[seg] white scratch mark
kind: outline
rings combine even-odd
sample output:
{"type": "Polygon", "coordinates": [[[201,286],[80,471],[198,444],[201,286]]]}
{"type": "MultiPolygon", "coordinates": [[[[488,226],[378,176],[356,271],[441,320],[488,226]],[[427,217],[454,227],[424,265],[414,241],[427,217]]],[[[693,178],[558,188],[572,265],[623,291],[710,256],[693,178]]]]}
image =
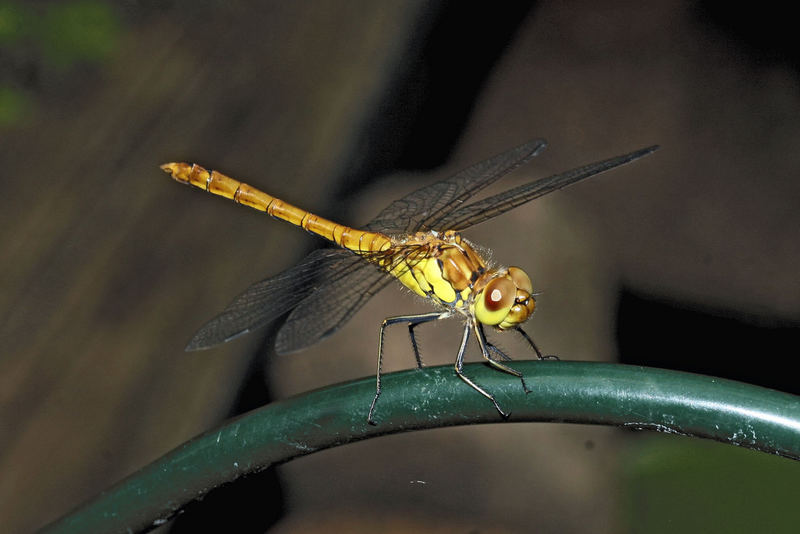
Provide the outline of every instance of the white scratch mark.
{"type": "Polygon", "coordinates": [[[682,432],[674,428],[668,426],[664,424],[648,422],[627,422],[622,425],[624,426],[633,428],[637,430],[642,430],[647,429],[670,434],[687,435],[682,432]]]}

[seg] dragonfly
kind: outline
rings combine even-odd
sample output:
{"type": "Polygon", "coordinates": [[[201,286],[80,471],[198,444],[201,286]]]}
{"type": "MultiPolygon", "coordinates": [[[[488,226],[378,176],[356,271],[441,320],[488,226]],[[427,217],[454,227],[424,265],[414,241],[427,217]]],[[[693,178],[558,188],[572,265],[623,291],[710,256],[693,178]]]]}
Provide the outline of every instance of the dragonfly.
{"type": "Polygon", "coordinates": [[[285,354],[300,351],[335,333],[375,294],[394,281],[433,304],[435,312],[387,317],[380,326],[377,360],[376,389],[366,420],[372,425],[380,392],[385,329],[399,323],[407,326],[418,368],[423,366],[414,329],[421,324],[452,317],[462,318],[464,328],[454,366],[456,375],[492,403],[503,420],[509,417],[493,394],[463,373],[465,352],[471,335],[475,336],[482,356],[490,366],[519,378],[526,393],[530,391],[521,373],[507,363],[512,359],[486,338],[485,327],[519,333],[538,359],[547,359],[522,327],[535,311],[535,294],[530,277],[519,267],[494,265],[479,248],[460,234],[463,230],[489,220],[530,201],[590,177],[642,158],[658,149],[656,145],[540,179],[473,202],[467,201],[503,176],[538,156],[546,146],[546,141],[538,138],[471,166],[450,177],[421,188],[391,203],[359,230],[320,217],[216,171],[188,163],[167,163],[160,167],[179,182],[205,190],[297,226],[338,246],[316,249],[295,266],[250,286],[197,332],[186,347],[187,351],[212,348],[252,331],[289,313],[275,338],[276,353],[285,354]]]}

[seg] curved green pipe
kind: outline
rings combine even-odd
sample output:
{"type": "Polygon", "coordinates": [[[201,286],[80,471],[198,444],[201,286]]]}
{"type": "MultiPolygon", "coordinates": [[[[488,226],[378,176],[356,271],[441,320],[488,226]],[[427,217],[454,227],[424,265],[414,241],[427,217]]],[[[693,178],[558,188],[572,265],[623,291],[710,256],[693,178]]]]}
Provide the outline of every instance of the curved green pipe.
{"type": "MultiPolygon", "coordinates": [[[[374,379],[362,379],[309,392],[262,407],[230,421],[218,429],[191,440],[122,481],[78,509],[45,528],[49,532],[133,532],[147,530],[162,524],[187,504],[221,484],[299,456],[371,437],[411,430],[470,424],[503,422],[491,402],[458,379],[450,365],[386,374],[383,383],[383,393],[376,408],[377,427],[366,424],[366,415],[374,393],[374,379]]],[[[614,425],[703,437],[800,460],[800,397],[738,382],[680,372],[616,364],[557,361],[516,361],[513,366],[524,373],[532,393],[525,394],[518,379],[478,363],[465,366],[466,374],[495,395],[502,408],[512,411],[509,422],[536,421],[614,425]]]]}

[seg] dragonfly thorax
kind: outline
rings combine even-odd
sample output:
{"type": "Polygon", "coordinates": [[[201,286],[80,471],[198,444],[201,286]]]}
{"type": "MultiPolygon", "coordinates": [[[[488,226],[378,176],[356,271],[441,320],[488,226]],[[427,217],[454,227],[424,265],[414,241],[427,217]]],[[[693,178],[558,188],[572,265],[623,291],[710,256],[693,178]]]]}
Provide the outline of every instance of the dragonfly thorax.
{"type": "Polygon", "coordinates": [[[488,267],[488,263],[474,246],[455,231],[440,232],[419,232],[394,243],[391,249],[391,264],[386,267],[404,285],[419,295],[467,316],[478,322],[501,329],[513,328],[527,320],[535,307],[530,279],[524,271],[515,267],[496,269],[488,267]]]}
{"type": "Polygon", "coordinates": [[[392,247],[386,252],[388,261],[385,266],[401,283],[420,296],[426,297],[448,308],[459,310],[467,308],[476,283],[488,270],[487,263],[471,244],[455,231],[445,232],[420,232],[407,236],[394,242],[392,247]]]}

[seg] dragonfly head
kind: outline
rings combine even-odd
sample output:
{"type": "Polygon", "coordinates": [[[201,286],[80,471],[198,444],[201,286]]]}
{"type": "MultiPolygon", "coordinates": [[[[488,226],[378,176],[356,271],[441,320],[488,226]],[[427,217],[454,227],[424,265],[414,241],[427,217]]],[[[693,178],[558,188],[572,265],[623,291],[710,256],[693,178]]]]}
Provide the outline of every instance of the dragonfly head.
{"type": "Polygon", "coordinates": [[[503,330],[513,328],[526,321],[533,312],[535,305],[531,280],[522,269],[515,267],[510,267],[506,270],[496,271],[483,288],[478,291],[473,302],[473,310],[475,317],[480,323],[503,330]]]}

